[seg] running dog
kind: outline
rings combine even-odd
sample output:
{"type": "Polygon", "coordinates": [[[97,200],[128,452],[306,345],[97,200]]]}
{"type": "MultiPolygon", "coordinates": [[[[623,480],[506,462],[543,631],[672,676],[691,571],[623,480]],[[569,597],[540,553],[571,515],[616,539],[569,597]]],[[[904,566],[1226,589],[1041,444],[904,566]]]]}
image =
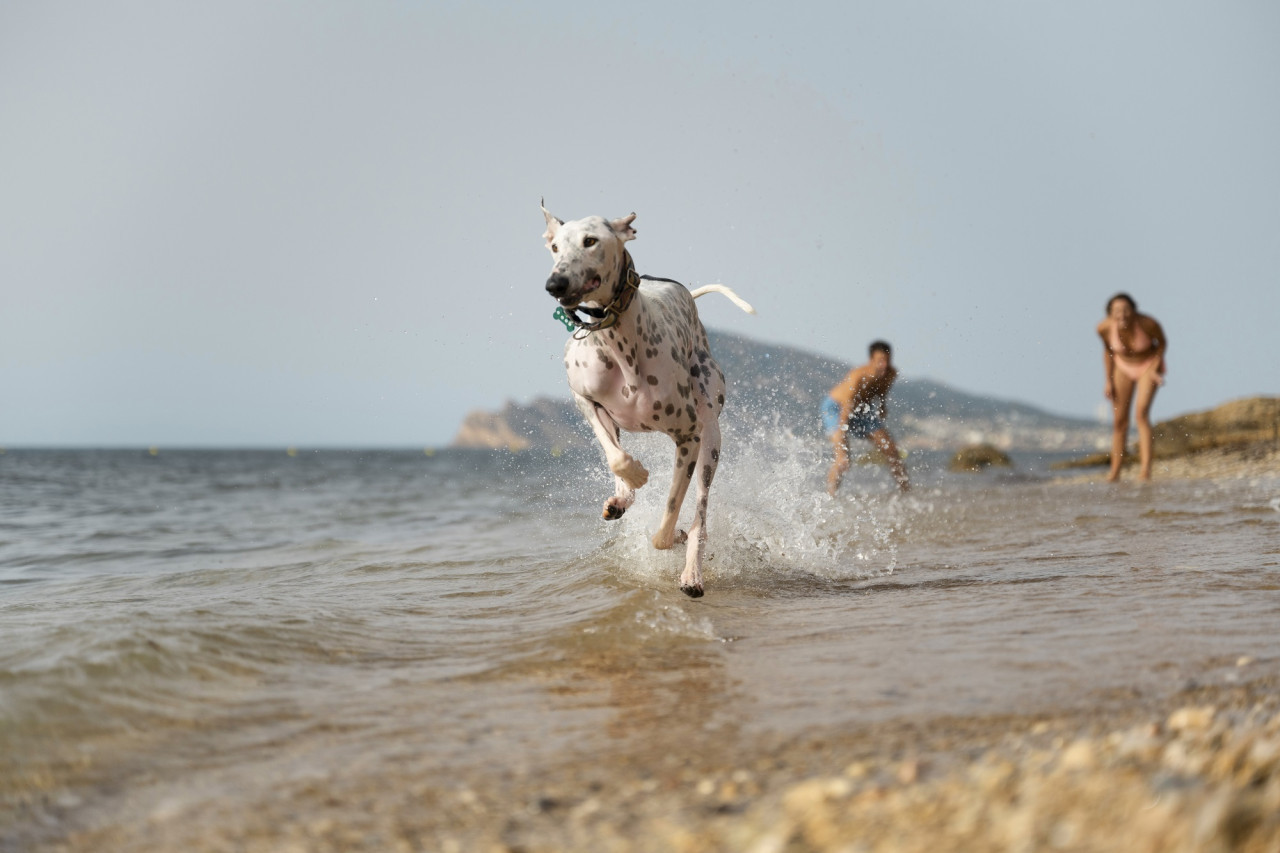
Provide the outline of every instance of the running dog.
{"type": "Polygon", "coordinates": [[[637,236],[632,226],[636,213],[612,221],[597,216],[566,222],[555,217],[542,206],[547,226],[544,239],[555,260],[545,288],[562,306],[556,313],[574,331],[566,346],[564,363],[574,400],[601,445],[615,481],[615,494],[604,503],[603,518],[619,519],[633,503],[636,490],[648,481],[647,469],[620,446],[620,430],[663,432],[676,444],[674,474],[660,527],[652,538],[653,547],[664,550],[689,541],[679,588],[694,599],[704,594],[701,571],[705,547],[708,494],[719,460],[721,440],[718,418],[725,401],[725,377],[710,352],[694,299],[708,292],[719,292],[752,315],[756,311],[724,285],[708,285],[691,292],[676,281],[637,275],[625,244],[637,236]],[[680,509],[695,473],[697,508],[690,535],[676,529],[680,509]]]}

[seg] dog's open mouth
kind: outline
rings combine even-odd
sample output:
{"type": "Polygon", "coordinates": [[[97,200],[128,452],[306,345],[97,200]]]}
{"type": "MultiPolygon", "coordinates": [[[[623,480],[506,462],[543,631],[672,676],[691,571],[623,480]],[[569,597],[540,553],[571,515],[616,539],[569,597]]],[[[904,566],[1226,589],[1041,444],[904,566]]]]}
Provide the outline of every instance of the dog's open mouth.
{"type": "Polygon", "coordinates": [[[600,275],[593,275],[586,280],[584,289],[580,294],[576,295],[567,294],[561,297],[557,300],[562,307],[571,310],[577,307],[582,301],[582,296],[591,293],[601,286],[602,280],[600,275]]]}

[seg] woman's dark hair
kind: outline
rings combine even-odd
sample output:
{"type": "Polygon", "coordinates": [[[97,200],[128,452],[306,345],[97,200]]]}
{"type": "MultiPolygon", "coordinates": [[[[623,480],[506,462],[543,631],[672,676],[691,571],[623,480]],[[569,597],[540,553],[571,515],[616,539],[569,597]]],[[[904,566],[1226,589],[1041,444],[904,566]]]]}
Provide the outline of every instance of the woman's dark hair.
{"type": "Polygon", "coordinates": [[[1106,308],[1106,313],[1109,314],[1111,306],[1116,300],[1121,299],[1127,302],[1132,310],[1136,313],[1137,309],[1136,301],[1127,293],[1123,292],[1118,292],[1107,301],[1106,308]]]}
{"type": "Polygon", "coordinates": [[[869,355],[873,355],[878,351],[883,351],[886,355],[891,357],[891,348],[889,343],[883,340],[876,340],[871,343],[869,347],[869,355]]]}

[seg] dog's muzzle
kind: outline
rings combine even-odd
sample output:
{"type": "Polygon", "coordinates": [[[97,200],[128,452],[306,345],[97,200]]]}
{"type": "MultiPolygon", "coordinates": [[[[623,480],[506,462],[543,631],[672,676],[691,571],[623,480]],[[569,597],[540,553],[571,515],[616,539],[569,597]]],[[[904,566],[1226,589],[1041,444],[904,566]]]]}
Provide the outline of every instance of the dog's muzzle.
{"type": "Polygon", "coordinates": [[[563,304],[566,304],[566,297],[571,286],[571,282],[569,278],[562,274],[557,273],[549,276],[546,282],[546,289],[548,293],[563,304]]]}

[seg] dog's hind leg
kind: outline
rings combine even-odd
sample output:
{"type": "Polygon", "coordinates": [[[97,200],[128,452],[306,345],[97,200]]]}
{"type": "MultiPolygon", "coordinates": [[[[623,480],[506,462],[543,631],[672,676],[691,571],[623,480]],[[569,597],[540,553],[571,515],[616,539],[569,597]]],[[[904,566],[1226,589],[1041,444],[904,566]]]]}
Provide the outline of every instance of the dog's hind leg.
{"type": "Polygon", "coordinates": [[[704,420],[701,445],[697,462],[696,503],[695,518],[688,535],[685,567],[680,579],[680,589],[692,598],[703,596],[703,587],[701,571],[707,536],[706,521],[709,492],[719,461],[721,437],[718,422],[714,417],[704,420]]]}
{"type": "Polygon", "coordinates": [[[666,506],[658,532],[652,537],[652,544],[656,549],[665,550],[685,540],[683,532],[677,534],[676,527],[680,510],[684,500],[697,463],[700,440],[697,435],[677,442],[673,475],[666,506]]]}

